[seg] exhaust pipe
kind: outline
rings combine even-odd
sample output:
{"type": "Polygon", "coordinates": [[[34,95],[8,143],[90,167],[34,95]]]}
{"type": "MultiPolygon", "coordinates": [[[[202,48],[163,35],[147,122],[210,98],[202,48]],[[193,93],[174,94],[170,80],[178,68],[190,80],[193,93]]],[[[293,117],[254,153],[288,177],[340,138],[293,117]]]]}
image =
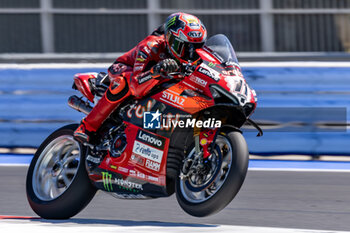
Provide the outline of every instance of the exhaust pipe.
{"type": "Polygon", "coordinates": [[[89,103],[84,101],[80,98],[75,95],[71,96],[70,96],[68,100],[68,105],[72,108],[87,115],[89,114],[92,109],[92,108],[89,103]]]}

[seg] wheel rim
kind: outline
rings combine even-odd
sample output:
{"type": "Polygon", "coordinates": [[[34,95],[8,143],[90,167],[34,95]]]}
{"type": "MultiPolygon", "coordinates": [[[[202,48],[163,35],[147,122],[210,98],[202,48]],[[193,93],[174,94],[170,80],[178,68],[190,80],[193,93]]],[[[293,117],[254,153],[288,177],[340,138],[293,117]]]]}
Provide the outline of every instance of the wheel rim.
{"type": "MultiPolygon", "coordinates": [[[[188,201],[192,203],[200,203],[205,201],[211,198],[221,188],[225,181],[229,173],[231,168],[232,158],[232,148],[230,143],[228,139],[222,135],[218,135],[215,143],[222,154],[222,162],[220,163],[220,167],[215,167],[220,170],[218,174],[210,186],[203,190],[198,192],[194,192],[188,188],[189,178],[180,179],[180,189],[184,198],[188,201]]],[[[192,157],[195,152],[194,147],[190,153],[189,153],[188,157],[192,157]]]]}
{"type": "Polygon", "coordinates": [[[38,198],[44,201],[50,201],[55,199],[62,195],[69,187],[74,179],[78,170],[80,162],[81,150],[78,142],[70,135],[65,135],[57,138],[50,142],[41,153],[34,168],[32,182],[34,192],[38,198]]]}

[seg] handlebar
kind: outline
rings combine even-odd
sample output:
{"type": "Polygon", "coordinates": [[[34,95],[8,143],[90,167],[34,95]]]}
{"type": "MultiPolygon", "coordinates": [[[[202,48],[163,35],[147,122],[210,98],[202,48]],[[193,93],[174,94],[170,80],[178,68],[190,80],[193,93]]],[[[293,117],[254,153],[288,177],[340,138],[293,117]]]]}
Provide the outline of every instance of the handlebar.
{"type": "Polygon", "coordinates": [[[194,71],[197,66],[192,64],[193,63],[182,63],[180,66],[180,71],[184,72],[183,73],[183,74],[188,75],[189,75],[194,71]]]}
{"type": "MultiPolygon", "coordinates": [[[[166,75],[161,75],[162,78],[173,79],[175,75],[176,76],[186,76],[190,75],[194,71],[197,66],[192,64],[193,63],[182,63],[181,65],[180,63],[179,71],[174,72],[170,73],[169,73],[165,76],[166,75]]],[[[159,66],[155,66],[154,68],[156,72],[161,73],[161,68],[159,66]]]]}
{"type": "Polygon", "coordinates": [[[197,66],[190,63],[182,63],[180,66],[179,71],[170,73],[169,72],[168,77],[170,76],[172,78],[176,75],[187,76],[193,73],[193,72],[197,66]]]}

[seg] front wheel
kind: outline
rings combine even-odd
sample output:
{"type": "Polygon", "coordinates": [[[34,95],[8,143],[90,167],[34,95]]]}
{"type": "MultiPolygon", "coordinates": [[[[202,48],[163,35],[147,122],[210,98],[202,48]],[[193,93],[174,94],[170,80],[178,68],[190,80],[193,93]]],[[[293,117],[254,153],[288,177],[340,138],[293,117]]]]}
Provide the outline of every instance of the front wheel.
{"type": "MultiPolygon", "coordinates": [[[[206,161],[204,168],[199,169],[189,174],[181,174],[176,181],[176,194],[178,202],[184,211],[193,216],[202,217],[218,212],[228,205],[236,195],[240,189],[246,176],[248,166],[249,156],[247,145],[244,138],[240,132],[227,132],[221,131],[216,139],[214,152],[210,155],[206,161]]],[[[195,150],[194,147],[187,156],[186,159],[193,161],[195,150]]]]}
{"type": "Polygon", "coordinates": [[[91,183],[85,168],[85,161],[84,163],[86,149],[73,138],[73,133],[78,125],[72,124],[63,127],[57,130],[48,137],[41,145],[35,154],[28,171],[26,184],[27,198],[33,211],[43,218],[48,219],[67,219],[79,213],[91,200],[95,194],[96,190],[91,183]]]}

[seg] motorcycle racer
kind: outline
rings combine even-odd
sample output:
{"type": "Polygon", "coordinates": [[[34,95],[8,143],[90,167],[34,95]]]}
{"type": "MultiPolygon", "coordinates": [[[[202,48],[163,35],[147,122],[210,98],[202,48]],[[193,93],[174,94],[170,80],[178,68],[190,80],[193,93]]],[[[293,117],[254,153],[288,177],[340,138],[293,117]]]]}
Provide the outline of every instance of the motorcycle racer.
{"type": "Polygon", "coordinates": [[[132,95],[136,98],[141,98],[147,94],[149,90],[153,88],[152,79],[156,78],[165,79],[169,73],[177,71],[180,63],[196,62],[199,58],[195,51],[203,46],[207,37],[207,32],[202,22],[195,16],[185,13],[180,12],[172,14],[168,17],[165,23],[139,43],[132,49],[117,59],[108,69],[108,75],[110,79],[110,83],[109,87],[102,97],[88,115],[82,121],[80,125],[74,132],[74,137],[82,143],[89,142],[90,136],[97,131],[104,121],[126,98],[132,95]],[[132,74],[130,79],[125,79],[131,72],[132,74]]]}
{"type": "Polygon", "coordinates": [[[197,18],[179,13],[169,17],[165,25],[140,43],[132,50],[121,57],[109,68],[108,73],[84,73],[75,75],[72,88],[80,92],[81,96],[71,95],[68,99],[68,105],[77,111],[88,115],[81,124],[68,124],[54,131],[41,143],[32,160],[27,175],[26,186],[27,198],[31,207],[40,217],[48,219],[65,219],[75,216],[89,203],[99,189],[118,198],[127,199],[145,199],[167,197],[175,193],[177,201],[183,210],[192,216],[203,217],[216,213],[226,207],[239,192],[248,171],[249,153],[247,144],[240,128],[247,122],[259,131],[258,136],[262,136],[263,132],[250,117],[256,108],[256,94],[243,77],[234,49],[229,39],[224,34],[216,34],[207,39],[204,28],[197,18]],[[81,143],[74,137],[74,133],[79,137],[86,142],[81,143]],[[91,107],[90,103],[95,103],[95,109],[91,107]],[[81,131],[75,132],[80,125],[81,131]]]}

